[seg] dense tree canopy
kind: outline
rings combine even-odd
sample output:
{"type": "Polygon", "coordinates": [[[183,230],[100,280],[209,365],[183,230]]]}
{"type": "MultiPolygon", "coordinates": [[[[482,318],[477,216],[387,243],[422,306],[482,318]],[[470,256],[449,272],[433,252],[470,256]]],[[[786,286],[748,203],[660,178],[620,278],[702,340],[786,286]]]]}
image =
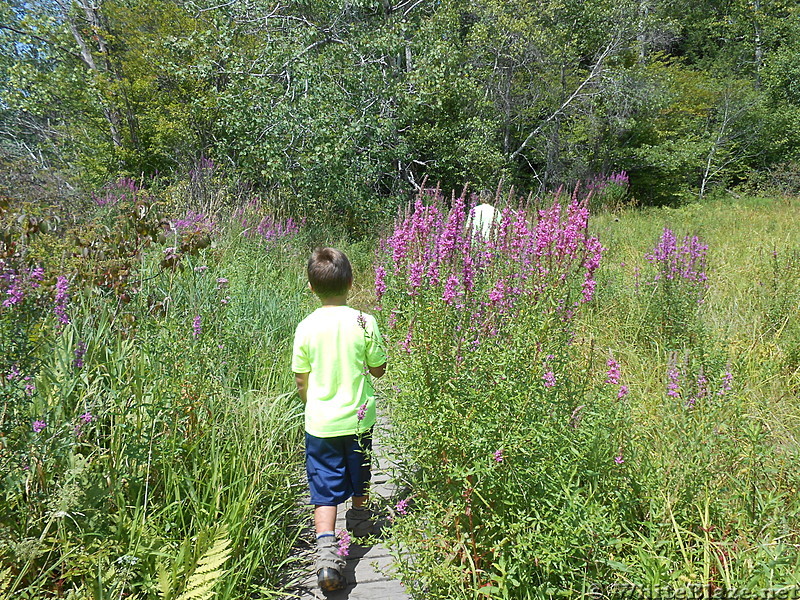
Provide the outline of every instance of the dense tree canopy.
{"type": "Polygon", "coordinates": [[[795,170],[800,153],[800,12],[792,0],[689,1],[685,0],[293,0],[172,1],[168,0],[5,0],[0,9],[0,136],[5,156],[28,155],[41,164],[66,169],[83,180],[100,182],[121,174],[177,176],[207,157],[231,176],[299,203],[299,210],[321,209],[362,221],[426,178],[447,188],[494,186],[499,179],[533,191],[626,169],[639,200],[660,203],[745,181],[776,168],[795,170]]]}

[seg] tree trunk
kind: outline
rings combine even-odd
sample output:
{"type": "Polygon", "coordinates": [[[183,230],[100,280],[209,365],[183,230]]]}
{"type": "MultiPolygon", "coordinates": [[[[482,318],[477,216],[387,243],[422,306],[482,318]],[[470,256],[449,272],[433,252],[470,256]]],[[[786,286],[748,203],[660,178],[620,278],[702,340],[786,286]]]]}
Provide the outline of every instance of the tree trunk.
{"type": "MultiPolygon", "coordinates": [[[[78,27],[68,8],[64,8],[65,18],[72,34],[80,50],[80,55],[84,63],[91,72],[97,74],[105,72],[114,72],[109,69],[111,65],[108,49],[105,41],[99,33],[100,27],[98,8],[79,3],[80,7],[83,11],[87,20],[95,34],[99,50],[104,59],[104,64],[102,70],[98,65],[90,48],[78,27]]],[[[103,98],[101,110],[109,125],[110,136],[115,147],[121,148],[123,144],[121,132],[121,125],[122,119],[119,110],[103,98]]]]}
{"type": "Polygon", "coordinates": [[[754,0],[754,16],[754,58],[756,74],[755,81],[756,87],[760,87],[760,73],[763,61],[762,31],[760,21],[760,14],[761,4],[760,0],[754,0]]]}

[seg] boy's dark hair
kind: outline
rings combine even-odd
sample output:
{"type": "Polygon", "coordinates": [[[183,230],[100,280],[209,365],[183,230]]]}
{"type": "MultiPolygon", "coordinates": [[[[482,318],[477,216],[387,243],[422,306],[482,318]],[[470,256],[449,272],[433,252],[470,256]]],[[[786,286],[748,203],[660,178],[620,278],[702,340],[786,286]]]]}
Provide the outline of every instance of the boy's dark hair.
{"type": "Polygon", "coordinates": [[[308,262],[307,269],[309,283],[317,295],[321,297],[339,296],[346,294],[352,281],[352,268],[346,255],[339,250],[332,248],[317,248],[313,252],[308,262]]]}

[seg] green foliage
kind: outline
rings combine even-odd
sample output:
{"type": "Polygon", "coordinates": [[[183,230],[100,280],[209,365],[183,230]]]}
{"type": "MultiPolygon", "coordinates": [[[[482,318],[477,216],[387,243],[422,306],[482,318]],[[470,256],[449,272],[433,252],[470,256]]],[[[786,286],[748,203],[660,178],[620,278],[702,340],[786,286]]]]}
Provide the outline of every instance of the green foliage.
{"type": "Polygon", "coordinates": [[[466,183],[482,189],[501,178],[520,188],[543,190],[623,169],[632,174],[633,195],[648,204],[676,203],[714,187],[740,184],[748,175],[797,158],[797,99],[792,91],[800,27],[796,8],[783,0],[726,3],[562,2],[365,2],[284,3],[279,7],[259,3],[115,2],[96,4],[14,3],[0,29],[0,124],[0,140],[8,153],[67,168],[82,180],[99,184],[122,175],[179,178],[205,157],[212,158],[230,180],[268,191],[296,215],[325,222],[337,216],[349,232],[362,236],[408,192],[427,182],[458,190],[466,183]]]}
{"type": "MultiPolygon", "coordinates": [[[[440,289],[408,295],[408,272],[387,280],[382,313],[395,309],[396,327],[386,327],[393,344],[392,371],[396,385],[389,394],[393,439],[401,455],[408,507],[397,507],[393,527],[401,573],[411,592],[425,598],[536,598],[593,593],[700,594],[739,588],[748,592],[797,585],[798,553],[783,540],[795,538],[800,511],[796,496],[797,400],[796,332],[787,318],[796,308],[793,248],[797,247],[796,202],[744,199],[739,202],[696,204],[677,210],[630,210],[598,215],[593,225],[606,248],[598,275],[597,296],[573,321],[573,335],[566,339],[558,321],[536,318],[537,304],[531,301],[510,321],[501,320],[500,341],[482,340],[476,350],[457,345],[459,337],[481,320],[469,310],[453,310],[442,301],[440,289]],[[708,265],[655,258],[654,240],[665,249],[664,229],[703,232],[693,248],[708,244],[708,265]],[[542,386],[543,356],[550,352],[556,383],[551,389],[542,386]],[[707,268],[709,287],[698,275],[707,268]],[[414,322],[410,339],[405,325],[414,322]]],[[[692,237],[673,240],[678,255],[691,258],[692,237]]]]}
{"type": "Polygon", "coordinates": [[[403,562],[403,579],[415,593],[436,597],[521,597],[580,591],[583,578],[608,576],[611,557],[607,548],[598,547],[595,540],[618,538],[641,510],[622,464],[628,418],[624,390],[600,383],[592,367],[593,353],[583,357],[571,343],[573,314],[589,296],[591,276],[600,252],[598,241],[586,235],[585,206],[576,200],[561,212],[558,198],[537,201],[536,219],[523,207],[504,206],[486,241],[463,220],[463,199],[454,200],[452,209],[440,215],[436,204],[425,207],[420,199],[387,242],[385,293],[380,298],[389,338],[394,340],[391,362],[397,385],[389,400],[392,442],[403,458],[402,478],[410,490],[412,513],[394,518],[397,544],[414,558],[403,562]]]}
{"type": "MultiPolygon", "coordinates": [[[[0,482],[0,555],[10,570],[2,582],[9,594],[25,599],[66,592],[91,599],[123,594],[155,599],[160,590],[173,598],[205,597],[232,598],[277,590],[299,529],[301,407],[288,391],[293,386],[286,367],[292,330],[306,307],[296,229],[273,242],[260,235],[247,241],[240,226],[226,229],[226,236],[189,215],[167,237],[151,239],[141,220],[128,221],[129,209],[144,219],[152,206],[115,196],[117,202],[98,207],[91,227],[68,232],[68,254],[81,248],[74,239],[86,239],[87,230],[104,231],[104,250],[128,257],[128,226],[135,235],[148,236],[150,247],[136,248],[136,267],[126,282],[127,304],[103,290],[103,282],[85,278],[86,289],[70,286],[64,324],[54,313],[51,287],[41,286],[41,301],[28,290],[21,302],[0,308],[5,360],[0,435],[3,478],[0,482]],[[198,226],[215,244],[196,245],[198,226]],[[164,265],[165,249],[181,258],[164,265]]],[[[81,272],[96,273],[108,258],[93,250],[82,258],[81,272]]]]}

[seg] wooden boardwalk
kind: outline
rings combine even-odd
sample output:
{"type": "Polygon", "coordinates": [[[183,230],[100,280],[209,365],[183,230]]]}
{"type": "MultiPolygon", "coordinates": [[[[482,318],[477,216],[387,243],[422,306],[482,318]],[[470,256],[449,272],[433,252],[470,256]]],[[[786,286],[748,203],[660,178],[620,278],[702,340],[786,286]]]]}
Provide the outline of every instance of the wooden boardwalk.
{"type": "MultiPolygon", "coordinates": [[[[344,574],[348,585],[344,590],[324,595],[316,585],[316,576],[313,572],[314,549],[310,541],[306,547],[298,551],[298,556],[305,566],[308,575],[291,590],[291,598],[298,600],[395,600],[411,600],[399,580],[393,578],[393,558],[382,543],[371,545],[361,545],[354,539],[351,545],[344,574]]],[[[382,423],[376,424],[374,449],[379,465],[377,469],[373,468],[371,495],[378,505],[383,505],[382,499],[391,499],[396,489],[388,474],[389,461],[380,441],[382,423]]],[[[345,529],[345,512],[351,503],[339,507],[336,525],[336,531],[345,529]]],[[[313,537],[309,531],[308,539],[313,537]]]]}

